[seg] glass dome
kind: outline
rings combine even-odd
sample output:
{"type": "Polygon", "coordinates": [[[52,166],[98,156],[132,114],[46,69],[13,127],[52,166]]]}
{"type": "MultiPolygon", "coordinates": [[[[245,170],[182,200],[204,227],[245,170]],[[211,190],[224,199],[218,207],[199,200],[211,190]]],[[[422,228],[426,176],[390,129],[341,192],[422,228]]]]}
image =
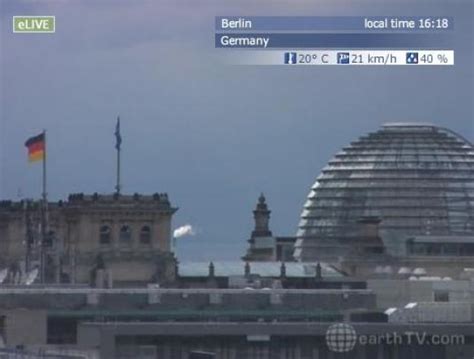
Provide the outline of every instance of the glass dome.
{"type": "Polygon", "coordinates": [[[405,242],[408,237],[418,235],[473,235],[474,221],[474,149],[472,144],[461,136],[447,129],[427,124],[410,124],[396,123],[384,125],[379,131],[363,136],[335,155],[318,177],[309,194],[301,215],[295,248],[295,257],[300,260],[313,260],[330,257],[337,258],[345,255],[354,244],[357,222],[364,217],[378,217],[381,221],[379,225],[379,234],[388,253],[403,256],[405,249],[405,242]]]}

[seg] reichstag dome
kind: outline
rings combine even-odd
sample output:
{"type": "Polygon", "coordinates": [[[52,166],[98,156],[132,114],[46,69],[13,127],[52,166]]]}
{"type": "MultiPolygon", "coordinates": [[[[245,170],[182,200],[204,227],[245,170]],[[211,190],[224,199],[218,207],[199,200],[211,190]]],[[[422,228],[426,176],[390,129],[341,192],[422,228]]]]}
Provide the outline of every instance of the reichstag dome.
{"type": "Polygon", "coordinates": [[[356,226],[361,218],[379,218],[378,232],[387,253],[397,256],[404,256],[406,238],[413,236],[441,236],[445,238],[474,235],[474,147],[468,140],[450,130],[428,124],[393,123],[384,125],[380,130],[361,137],[335,155],[316,180],[307,198],[300,220],[294,256],[303,261],[332,257],[337,258],[346,255],[356,239],[356,226]]]}

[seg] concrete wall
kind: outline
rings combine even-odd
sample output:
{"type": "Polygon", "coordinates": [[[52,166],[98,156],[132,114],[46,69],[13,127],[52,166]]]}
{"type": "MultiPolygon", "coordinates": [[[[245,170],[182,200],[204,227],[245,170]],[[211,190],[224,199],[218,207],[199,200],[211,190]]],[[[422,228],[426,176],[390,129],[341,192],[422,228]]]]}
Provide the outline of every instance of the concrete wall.
{"type": "Polygon", "coordinates": [[[464,322],[468,323],[473,321],[472,308],[470,303],[454,302],[417,302],[416,305],[399,308],[393,312],[388,317],[390,322],[416,322],[449,323],[460,323],[464,322]]]}
{"type": "Polygon", "coordinates": [[[59,309],[79,308],[86,305],[87,301],[87,295],[79,295],[72,293],[68,294],[56,293],[30,293],[26,294],[4,293],[0,292],[0,308],[3,310],[12,310],[21,308],[32,309],[59,309]]]}
{"type": "Polygon", "coordinates": [[[474,304],[474,281],[470,280],[461,280],[457,281],[433,281],[433,292],[440,292],[444,291],[449,293],[449,301],[456,302],[470,302],[474,304]]]}
{"type": "MultiPolygon", "coordinates": [[[[330,350],[326,344],[325,335],[331,323],[317,323],[313,322],[285,323],[178,323],[84,323],[79,326],[79,345],[100,344],[101,358],[136,358],[141,346],[154,346],[159,359],[186,358],[190,350],[202,350],[216,353],[216,359],[337,359],[341,358],[368,359],[392,358],[397,359],[416,359],[420,358],[441,359],[472,359],[474,352],[474,346],[466,340],[467,345],[453,345],[441,346],[437,345],[409,344],[406,337],[401,344],[371,343],[362,344],[358,342],[352,350],[346,353],[337,353],[330,350]]],[[[407,325],[387,323],[361,323],[352,325],[356,334],[372,336],[382,333],[396,333],[401,336],[408,332],[425,333],[429,338],[433,335],[454,335],[463,334],[471,341],[474,331],[474,327],[469,324],[460,324],[447,326],[432,324],[411,324],[407,325]]]]}
{"type": "Polygon", "coordinates": [[[213,309],[219,309],[257,310],[269,308],[292,310],[329,310],[338,311],[348,309],[374,309],[376,304],[374,294],[368,290],[300,290],[282,289],[274,290],[202,289],[78,289],[6,289],[0,290],[0,308],[7,310],[20,308],[58,310],[77,310],[86,309],[92,306],[104,309],[127,309],[131,310],[148,309],[187,309],[198,310],[206,308],[213,309]],[[277,294],[278,300],[271,300],[277,294]]]}
{"type": "Polygon", "coordinates": [[[435,293],[440,292],[449,293],[449,302],[468,302],[474,305],[474,281],[466,280],[409,280],[387,279],[375,279],[367,281],[367,287],[375,293],[377,300],[377,307],[381,309],[386,309],[390,307],[402,307],[411,302],[431,302],[435,300],[435,293]]]}
{"type": "Polygon", "coordinates": [[[368,289],[372,289],[376,296],[377,307],[381,309],[386,309],[390,307],[399,307],[411,302],[419,301],[428,302],[433,300],[433,295],[432,282],[428,281],[391,280],[391,279],[378,279],[374,280],[368,280],[367,283],[368,289]]]}
{"type": "Polygon", "coordinates": [[[44,345],[42,346],[28,346],[28,350],[32,352],[38,353],[42,353],[42,355],[48,355],[55,356],[56,359],[60,359],[56,356],[67,358],[82,359],[100,359],[99,349],[95,348],[80,347],[73,345],[44,345]]]}
{"type": "Polygon", "coordinates": [[[0,316],[4,316],[5,320],[4,325],[4,339],[7,346],[12,347],[19,345],[31,345],[46,344],[47,326],[47,319],[46,310],[33,310],[18,308],[19,309],[0,310],[0,316]]]}

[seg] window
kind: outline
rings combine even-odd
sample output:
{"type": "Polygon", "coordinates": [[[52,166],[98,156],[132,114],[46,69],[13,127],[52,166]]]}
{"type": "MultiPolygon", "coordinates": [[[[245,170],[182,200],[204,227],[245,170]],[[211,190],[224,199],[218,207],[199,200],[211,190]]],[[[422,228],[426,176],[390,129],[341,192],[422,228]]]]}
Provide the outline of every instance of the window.
{"type": "Polygon", "coordinates": [[[140,233],[140,243],[143,244],[150,244],[151,242],[151,230],[150,226],[146,225],[142,227],[140,233]]]}
{"type": "Polygon", "coordinates": [[[131,242],[132,237],[132,233],[131,228],[127,225],[123,225],[120,230],[120,234],[119,236],[120,242],[124,243],[128,243],[131,242]]]}
{"type": "Polygon", "coordinates": [[[47,322],[47,344],[75,344],[77,341],[77,319],[71,318],[48,317],[47,322]]]}
{"type": "Polygon", "coordinates": [[[449,302],[449,292],[447,291],[441,290],[439,291],[435,291],[434,294],[434,301],[437,302],[449,302]]]}
{"type": "Polygon", "coordinates": [[[111,230],[109,226],[108,225],[104,225],[100,227],[100,243],[101,245],[105,245],[110,244],[111,238],[111,230]]]}
{"type": "Polygon", "coordinates": [[[47,232],[46,237],[44,240],[44,246],[49,248],[53,247],[53,243],[55,239],[55,232],[51,230],[47,232]]]}

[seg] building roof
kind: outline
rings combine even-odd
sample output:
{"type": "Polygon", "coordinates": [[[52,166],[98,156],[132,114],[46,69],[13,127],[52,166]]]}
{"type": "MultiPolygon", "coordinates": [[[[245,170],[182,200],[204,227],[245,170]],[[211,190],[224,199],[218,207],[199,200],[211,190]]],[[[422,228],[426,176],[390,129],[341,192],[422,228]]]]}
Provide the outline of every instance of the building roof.
{"type": "Polygon", "coordinates": [[[335,256],[344,256],[345,246],[350,246],[358,219],[365,216],[376,216],[381,219],[380,233],[389,254],[404,255],[406,237],[422,235],[451,236],[474,235],[474,147],[468,140],[448,129],[429,124],[417,123],[391,123],[383,126],[380,130],[363,136],[335,155],[324,168],[311,189],[301,215],[295,253],[295,258],[309,261],[319,259],[323,249],[328,246],[328,252],[341,250],[335,256]]]}
{"type": "MultiPolygon", "coordinates": [[[[245,262],[239,261],[218,261],[213,263],[215,276],[221,277],[240,276],[245,275],[245,262]]],[[[207,277],[209,274],[209,262],[185,262],[179,264],[178,272],[181,277],[207,277]]],[[[303,278],[316,276],[316,267],[317,263],[306,263],[286,262],[285,264],[287,277],[303,278]]],[[[250,270],[251,274],[255,274],[264,277],[280,277],[281,262],[249,262],[250,270]]],[[[322,277],[339,278],[344,277],[341,273],[331,266],[321,262],[322,277]]]]}
{"type": "MultiPolygon", "coordinates": [[[[137,193],[129,195],[123,194],[101,194],[97,193],[89,194],[79,193],[69,194],[67,200],[51,201],[48,203],[49,210],[85,209],[89,210],[102,209],[108,209],[112,208],[117,209],[149,210],[154,211],[158,210],[173,213],[178,209],[172,207],[169,199],[167,193],[155,193],[151,195],[145,195],[137,193]]],[[[12,201],[10,200],[2,200],[0,203],[0,214],[5,213],[21,212],[27,210],[35,210],[40,208],[40,202],[31,200],[12,201]]]]}
{"type": "Polygon", "coordinates": [[[415,243],[435,243],[439,244],[456,243],[474,243],[474,235],[470,236],[418,236],[412,237],[407,240],[408,241],[415,243]]]}

